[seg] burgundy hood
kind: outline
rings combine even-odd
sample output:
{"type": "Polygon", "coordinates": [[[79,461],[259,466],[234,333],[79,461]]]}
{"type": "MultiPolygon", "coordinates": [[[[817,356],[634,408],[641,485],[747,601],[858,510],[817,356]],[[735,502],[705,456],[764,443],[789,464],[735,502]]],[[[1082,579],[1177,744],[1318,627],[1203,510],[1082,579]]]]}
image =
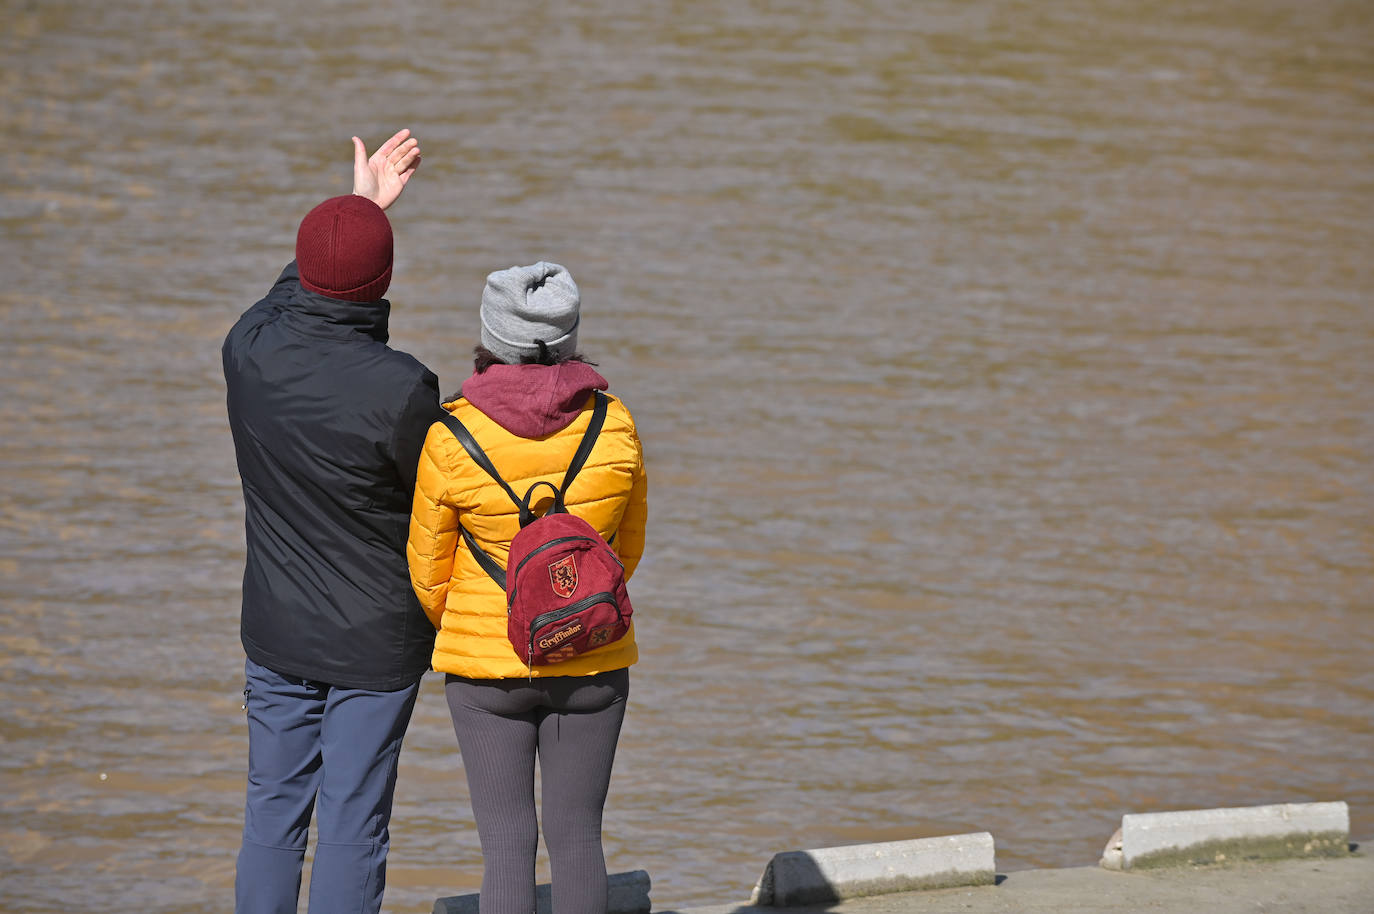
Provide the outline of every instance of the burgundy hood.
{"type": "Polygon", "coordinates": [[[608,383],[593,367],[584,362],[570,361],[551,366],[534,364],[494,365],[464,381],[460,394],[479,410],[510,432],[524,438],[541,438],[565,428],[579,415],[591,391],[608,389],[608,383]]]}

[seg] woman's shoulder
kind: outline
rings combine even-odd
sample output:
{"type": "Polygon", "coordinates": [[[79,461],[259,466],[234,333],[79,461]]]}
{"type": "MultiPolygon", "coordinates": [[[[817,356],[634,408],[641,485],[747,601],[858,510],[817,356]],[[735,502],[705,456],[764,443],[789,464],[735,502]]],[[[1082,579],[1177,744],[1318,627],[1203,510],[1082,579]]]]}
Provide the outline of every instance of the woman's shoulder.
{"type": "Polygon", "coordinates": [[[635,422],[631,409],[621,396],[608,390],[603,392],[607,399],[607,420],[613,419],[628,426],[633,429],[635,422]]]}

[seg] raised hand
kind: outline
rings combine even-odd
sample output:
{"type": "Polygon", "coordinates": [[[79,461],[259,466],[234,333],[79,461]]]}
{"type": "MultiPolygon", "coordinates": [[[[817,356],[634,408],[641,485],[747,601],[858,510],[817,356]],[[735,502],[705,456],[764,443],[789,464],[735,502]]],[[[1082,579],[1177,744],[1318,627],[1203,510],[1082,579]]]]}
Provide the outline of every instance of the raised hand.
{"type": "Polygon", "coordinates": [[[352,137],[354,148],[354,184],[353,193],[371,200],[384,210],[394,203],[420,164],[421,159],[418,140],[412,137],[410,129],[402,129],[396,133],[369,157],[362,141],[356,136],[352,137]]]}

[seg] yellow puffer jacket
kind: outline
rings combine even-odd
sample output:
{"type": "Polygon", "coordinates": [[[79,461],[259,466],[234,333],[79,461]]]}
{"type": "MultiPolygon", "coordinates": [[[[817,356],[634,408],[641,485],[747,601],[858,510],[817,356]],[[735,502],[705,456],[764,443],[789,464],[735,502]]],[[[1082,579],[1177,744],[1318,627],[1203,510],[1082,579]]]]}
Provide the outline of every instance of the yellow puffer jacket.
{"type": "MultiPolygon", "coordinates": [[[[472,461],[442,421],[431,425],[419,463],[407,551],[413,586],[427,615],[438,630],[432,664],[435,671],[479,679],[588,675],[628,667],[638,659],[634,628],[617,642],[560,663],[531,670],[517,656],[508,639],[505,595],[471,556],[459,533],[460,519],[484,550],[505,567],[511,541],[519,528],[517,508],[497,483],[472,461]]],[[[564,496],[568,510],[592,524],[615,548],[630,578],[643,552],[647,512],[647,485],[641,446],[631,414],[617,398],[609,395],[606,419],[589,458],[564,496]]],[[[523,438],[511,433],[463,398],[443,405],[467,427],[516,494],[523,494],[539,479],[558,486],[591,419],[592,397],[570,425],[542,438],[523,438]]],[[[540,514],[552,499],[547,487],[539,488],[546,497],[534,505],[540,514]]]]}

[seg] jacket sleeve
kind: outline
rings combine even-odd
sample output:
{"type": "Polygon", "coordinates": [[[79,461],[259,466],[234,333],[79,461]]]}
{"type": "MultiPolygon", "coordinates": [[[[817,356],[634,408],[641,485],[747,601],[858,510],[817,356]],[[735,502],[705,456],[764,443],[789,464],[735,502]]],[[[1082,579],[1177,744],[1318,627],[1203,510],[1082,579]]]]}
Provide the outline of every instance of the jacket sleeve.
{"type": "Polygon", "coordinates": [[[447,490],[450,469],[447,445],[452,436],[441,422],[430,427],[418,461],[407,548],[407,554],[412,586],[424,611],[436,628],[440,628],[451,581],[458,538],[458,512],[447,490]]]}
{"type": "Polygon", "coordinates": [[[630,578],[637,566],[644,550],[647,521],[647,476],[644,465],[641,445],[636,432],[632,431],[635,453],[635,465],[631,492],[615,539],[615,549],[624,566],[626,580],[630,578]]]}
{"type": "Polygon", "coordinates": [[[417,466],[429,427],[442,415],[438,391],[437,378],[432,372],[425,370],[410,391],[397,422],[393,438],[392,451],[398,473],[407,493],[413,492],[416,485],[417,466]]]}

